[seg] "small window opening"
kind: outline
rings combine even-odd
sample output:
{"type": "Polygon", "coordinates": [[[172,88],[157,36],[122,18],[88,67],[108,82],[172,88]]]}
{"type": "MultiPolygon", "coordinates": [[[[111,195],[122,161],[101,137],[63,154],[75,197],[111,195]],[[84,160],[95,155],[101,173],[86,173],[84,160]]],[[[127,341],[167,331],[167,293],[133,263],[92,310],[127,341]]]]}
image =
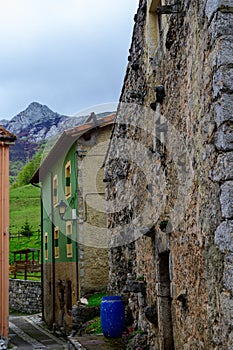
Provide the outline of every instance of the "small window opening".
{"type": "Polygon", "coordinates": [[[70,196],[71,194],[71,163],[70,161],[68,162],[67,163],[65,167],[65,182],[66,180],[65,187],[65,192],[66,198],[70,196]]]}
{"type": "Polygon", "coordinates": [[[72,223],[73,222],[69,221],[67,222],[66,223],[66,234],[67,238],[66,247],[67,253],[67,257],[70,258],[72,257],[72,223]]]}
{"type": "Polygon", "coordinates": [[[59,229],[60,228],[56,227],[54,229],[54,252],[55,258],[59,258],[59,229]]]}
{"type": "Polygon", "coordinates": [[[44,236],[45,236],[44,248],[45,250],[45,260],[48,260],[48,233],[46,232],[44,236]]]}
{"type": "Polygon", "coordinates": [[[149,21],[148,26],[148,39],[149,51],[149,55],[151,59],[153,58],[159,46],[161,39],[162,26],[162,22],[161,15],[157,13],[157,8],[162,5],[162,4],[161,0],[156,0],[152,1],[151,6],[149,10],[148,21],[149,21]]]}
{"type": "Polygon", "coordinates": [[[56,174],[53,179],[53,202],[54,206],[58,204],[58,178],[56,174]]]}

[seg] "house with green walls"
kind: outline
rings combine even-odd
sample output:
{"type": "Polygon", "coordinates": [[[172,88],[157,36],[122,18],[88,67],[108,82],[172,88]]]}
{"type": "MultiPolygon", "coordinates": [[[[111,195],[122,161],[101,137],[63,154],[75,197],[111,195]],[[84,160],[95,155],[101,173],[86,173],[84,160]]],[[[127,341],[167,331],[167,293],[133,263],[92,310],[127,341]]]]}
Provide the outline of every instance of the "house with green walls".
{"type": "Polygon", "coordinates": [[[79,302],[80,298],[96,292],[105,291],[108,283],[108,240],[106,224],[105,193],[103,164],[107,150],[115,116],[113,114],[97,119],[93,112],[85,123],[63,132],[45,158],[32,178],[31,183],[41,188],[42,266],[43,320],[52,328],[69,331],[72,327],[72,307],[79,302]]]}

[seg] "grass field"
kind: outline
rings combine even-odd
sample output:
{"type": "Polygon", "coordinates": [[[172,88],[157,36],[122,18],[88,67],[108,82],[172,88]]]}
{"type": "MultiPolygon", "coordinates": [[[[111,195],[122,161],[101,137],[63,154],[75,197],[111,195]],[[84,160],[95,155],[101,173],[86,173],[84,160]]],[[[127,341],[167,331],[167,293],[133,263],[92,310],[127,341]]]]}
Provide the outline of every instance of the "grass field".
{"type": "Polygon", "coordinates": [[[20,232],[23,225],[24,225],[27,220],[33,235],[30,238],[26,237],[20,237],[20,239],[17,237],[10,239],[10,263],[14,262],[13,261],[13,256],[12,252],[16,250],[28,248],[40,248],[40,235],[37,230],[40,230],[40,189],[31,185],[27,185],[22,187],[10,189],[10,232],[11,236],[17,236],[18,232],[20,232]]]}

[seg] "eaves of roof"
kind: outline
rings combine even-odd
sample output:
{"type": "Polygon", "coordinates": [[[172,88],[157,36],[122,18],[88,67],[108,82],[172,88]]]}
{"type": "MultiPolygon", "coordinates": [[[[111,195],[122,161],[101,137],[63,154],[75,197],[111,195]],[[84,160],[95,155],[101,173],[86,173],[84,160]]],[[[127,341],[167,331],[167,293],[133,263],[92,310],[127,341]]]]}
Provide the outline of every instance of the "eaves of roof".
{"type": "Polygon", "coordinates": [[[1,125],[0,126],[0,142],[14,142],[16,140],[16,136],[8,131],[1,125]]]}
{"type": "MultiPolygon", "coordinates": [[[[64,131],[51,150],[41,164],[32,177],[30,181],[32,184],[36,184],[42,181],[43,179],[51,169],[52,166],[56,163],[58,159],[68,151],[75,141],[76,141],[83,135],[87,132],[97,127],[93,122],[89,122],[72,128],[64,131]]],[[[114,123],[115,113],[99,119],[98,120],[98,129],[114,123]]]]}

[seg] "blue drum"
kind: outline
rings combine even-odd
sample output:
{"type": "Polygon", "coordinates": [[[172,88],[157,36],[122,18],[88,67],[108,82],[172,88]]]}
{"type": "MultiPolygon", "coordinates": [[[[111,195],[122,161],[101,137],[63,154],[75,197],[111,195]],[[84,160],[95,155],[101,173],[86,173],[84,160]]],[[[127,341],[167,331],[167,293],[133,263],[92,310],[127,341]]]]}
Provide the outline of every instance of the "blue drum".
{"type": "Polygon", "coordinates": [[[100,312],[102,331],[105,337],[112,338],[114,338],[121,337],[125,326],[124,305],[123,303],[122,296],[104,296],[106,297],[102,297],[100,312]]]}

